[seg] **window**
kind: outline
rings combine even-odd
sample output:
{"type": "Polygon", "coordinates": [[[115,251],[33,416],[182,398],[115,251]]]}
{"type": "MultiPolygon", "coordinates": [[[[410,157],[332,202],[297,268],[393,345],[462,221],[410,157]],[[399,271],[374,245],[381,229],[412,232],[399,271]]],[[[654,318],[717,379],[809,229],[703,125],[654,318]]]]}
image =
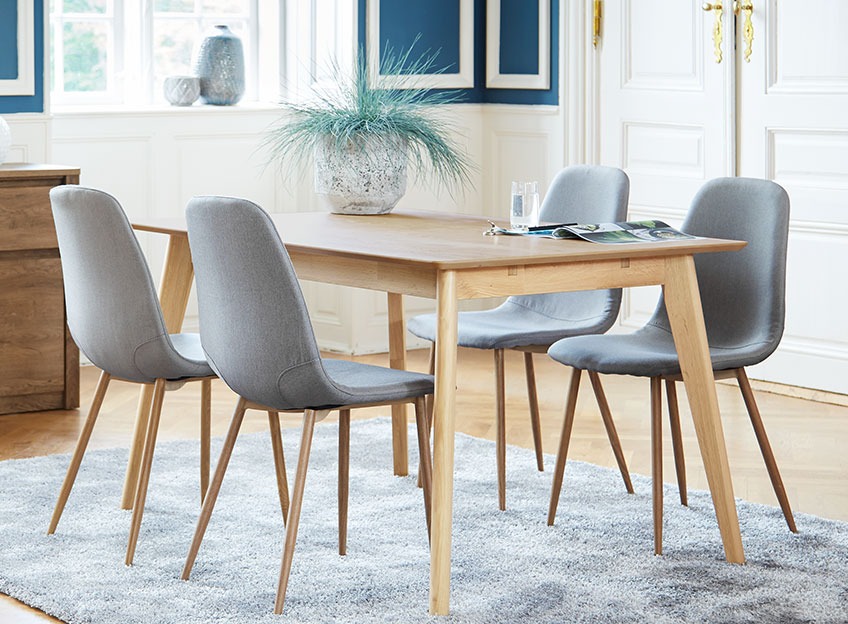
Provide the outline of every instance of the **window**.
{"type": "Polygon", "coordinates": [[[168,75],[191,74],[194,52],[203,38],[217,24],[226,24],[243,42],[247,72],[245,99],[257,99],[259,32],[258,0],[50,0],[50,28],[51,86],[52,102],[59,104],[145,104],[163,101],[162,82],[168,75]]]}

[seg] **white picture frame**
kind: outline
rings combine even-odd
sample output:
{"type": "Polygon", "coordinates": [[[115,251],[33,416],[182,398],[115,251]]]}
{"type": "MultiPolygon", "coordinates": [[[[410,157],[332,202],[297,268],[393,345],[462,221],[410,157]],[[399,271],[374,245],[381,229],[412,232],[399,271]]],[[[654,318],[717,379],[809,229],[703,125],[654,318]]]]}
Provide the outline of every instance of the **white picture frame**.
{"type": "Polygon", "coordinates": [[[414,88],[454,89],[474,87],[474,0],[459,0],[459,66],[457,72],[444,72],[433,74],[405,74],[401,76],[384,75],[379,73],[381,49],[379,24],[380,20],[380,0],[368,0],[367,5],[366,41],[369,64],[369,80],[372,87],[393,89],[414,88]]]}
{"type": "Polygon", "coordinates": [[[486,88],[493,89],[514,89],[545,90],[550,89],[550,53],[551,49],[550,36],[550,0],[538,0],[538,12],[539,16],[538,31],[538,74],[505,74],[500,72],[500,47],[501,31],[500,27],[501,13],[501,0],[487,0],[486,33],[486,88]]]}
{"type": "Polygon", "coordinates": [[[35,57],[34,4],[33,0],[17,0],[17,52],[18,64],[17,79],[0,79],[0,96],[30,96],[35,95],[35,57]]]}

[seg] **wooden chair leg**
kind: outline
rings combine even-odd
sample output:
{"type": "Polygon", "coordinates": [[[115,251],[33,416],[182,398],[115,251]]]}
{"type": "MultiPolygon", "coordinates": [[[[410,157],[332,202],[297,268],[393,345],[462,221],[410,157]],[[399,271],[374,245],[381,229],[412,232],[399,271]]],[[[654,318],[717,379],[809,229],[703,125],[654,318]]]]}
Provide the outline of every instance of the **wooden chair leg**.
{"type": "Polygon", "coordinates": [[[284,524],[287,522],[287,518],[289,506],[289,497],[287,476],[284,453],[280,428],[279,413],[272,410],[268,410],[269,427],[271,439],[279,501],[284,524]]]}
{"type": "Polygon", "coordinates": [[[205,379],[201,381],[201,407],[200,430],[200,476],[201,506],[208,489],[210,470],[211,436],[211,397],[212,379],[205,379]]]}
{"type": "Polygon", "coordinates": [[[246,409],[246,400],[240,397],[235,409],[210,486],[204,501],[193,538],[181,576],[182,580],[188,580],[193,565],[219,493],[226,470],[246,409]]]}
{"type": "Polygon", "coordinates": [[[338,517],[339,555],[346,555],[349,490],[350,427],[350,409],[344,409],[339,411],[339,442],[338,475],[338,517]]]}
{"type": "Polygon", "coordinates": [[[767,435],[762,420],[751,386],[744,368],[735,370],[737,380],[744,399],[767,470],[780,506],[782,510],[789,529],[794,533],[798,532],[791,509],[788,497],[767,435]]]}
{"type": "Polygon", "coordinates": [[[654,551],[657,556],[662,554],[663,495],[662,458],[662,414],[661,377],[652,377],[650,383],[651,407],[652,468],[652,483],[654,542],[654,551]]]}
{"type": "Polygon", "coordinates": [[[535,378],[533,355],[531,352],[524,352],[524,359],[531,425],[538,471],[543,472],[544,468],[543,449],[542,445],[540,419],[540,415],[535,378]]]}
{"type": "Polygon", "coordinates": [[[628,493],[633,494],[634,492],[631,480],[615,425],[614,424],[609,406],[598,373],[594,371],[589,371],[589,376],[607,434],[622,477],[628,493]]]}
{"type": "Polygon", "coordinates": [[[563,425],[554,473],[547,522],[549,526],[553,526],[560,495],[569,444],[571,434],[579,387],[580,378],[582,373],[582,369],[573,369],[565,409],[563,425]]]}
{"type": "MultiPolygon", "coordinates": [[[[425,397],[426,412],[427,416],[428,435],[432,430],[433,422],[434,396],[435,395],[431,394],[425,397]]],[[[430,348],[429,354],[428,371],[430,375],[434,375],[435,371],[435,342],[432,342],[430,348]]],[[[421,463],[419,458],[419,470],[417,480],[417,486],[422,489],[423,485],[421,470],[421,463]]]]}
{"type": "Polygon", "coordinates": [[[275,614],[281,614],[283,609],[296,540],[302,503],[313,433],[316,420],[323,418],[326,412],[318,413],[313,410],[308,410],[304,413],[302,434],[295,481],[286,531],[285,543],[274,609],[275,614]]]}
{"type": "Polygon", "coordinates": [[[430,448],[429,431],[429,427],[426,402],[425,398],[420,397],[415,400],[415,411],[420,461],[425,511],[427,530],[429,539],[431,520],[432,463],[432,458],[430,448]]]}
{"type": "Polygon", "coordinates": [[[505,411],[504,349],[495,349],[494,352],[496,421],[496,450],[497,472],[498,504],[501,511],[506,510],[506,434],[505,411]]]}
{"type": "Polygon", "coordinates": [[[165,390],[166,379],[156,379],[154,386],[153,399],[151,408],[138,483],[136,489],[130,532],[126,554],[125,565],[132,565],[143,515],[144,508],[152,464],[165,390]]]}
{"type": "Polygon", "coordinates": [[[671,435],[674,455],[675,467],[681,505],[688,506],[688,497],[686,479],[685,462],[676,389],[676,381],[666,379],[666,389],[669,417],[671,435]]]}
{"type": "Polygon", "coordinates": [[[103,402],[111,377],[108,373],[102,371],[99,379],[88,415],[79,436],[77,444],[60,491],[48,529],[48,534],[54,534],[76,478],[82,459],[84,455],[103,402]]]}

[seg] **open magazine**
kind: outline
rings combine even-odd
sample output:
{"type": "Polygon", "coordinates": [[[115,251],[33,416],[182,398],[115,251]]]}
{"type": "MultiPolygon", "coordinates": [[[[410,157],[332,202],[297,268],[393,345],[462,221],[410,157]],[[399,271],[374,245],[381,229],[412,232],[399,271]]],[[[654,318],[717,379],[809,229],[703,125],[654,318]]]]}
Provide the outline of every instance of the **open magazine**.
{"type": "Polygon", "coordinates": [[[638,243],[688,239],[693,239],[698,237],[681,232],[658,220],[646,220],[642,221],[590,224],[557,224],[532,227],[525,230],[514,230],[502,228],[490,222],[493,227],[485,234],[498,235],[517,235],[561,239],[582,239],[592,242],[608,244],[638,243]]]}

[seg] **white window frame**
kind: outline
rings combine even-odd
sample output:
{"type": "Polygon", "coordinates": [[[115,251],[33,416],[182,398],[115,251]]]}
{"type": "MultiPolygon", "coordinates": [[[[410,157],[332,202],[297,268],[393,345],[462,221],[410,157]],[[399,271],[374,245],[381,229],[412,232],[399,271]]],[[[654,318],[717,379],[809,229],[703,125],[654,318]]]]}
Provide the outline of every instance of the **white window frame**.
{"type": "MultiPolygon", "coordinates": [[[[61,82],[64,73],[62,32],[64,24],[76,20],[103,22],[108,24],[107,85],[106,91],[87,93],[52,90],[51,103],[60,106],[92,106],[103,105],[142,106],[165,102],[156,90],[161,87],[153,72],[153,50],[154,0],[107,0],[107,12],[103,14],[62,14],[61,0],[57,0],[58,16],[48,15],[48,35],[53,42],[55,60],[50,71],[55,75],[57,84],[61,82]]],[[[243,101],[256,101],[263,97],[272,99],[269,90],[259,86],[275,76],[279,77],[280,59],[279,46],[282,18],[279,7],[266,0],[249,0],[247,20],[250,41],[245,42],[246,91],[243,101]]],[[[216,15],[202,17],[215,21],[216,15]]],[[[226,18],[221,18],[217,23],[226,23],[226,18]]],[[[196,14],[180,14],[187,18],[196,14]]],[[[273,91],[278,94],[278,84],[273,91]]]]}

